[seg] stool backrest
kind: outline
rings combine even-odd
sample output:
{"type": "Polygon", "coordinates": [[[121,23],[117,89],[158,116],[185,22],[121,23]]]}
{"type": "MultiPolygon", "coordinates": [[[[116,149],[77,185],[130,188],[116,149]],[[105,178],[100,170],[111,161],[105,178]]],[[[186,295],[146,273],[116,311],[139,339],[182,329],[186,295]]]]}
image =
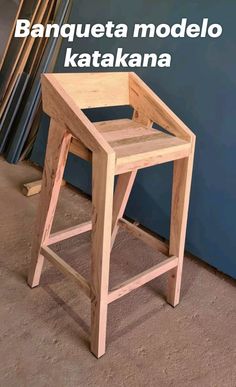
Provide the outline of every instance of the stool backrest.
{"type": "Polygon", "coordinates": [[[62,87],[64,86],[65,90],[69,90],[71,96],[81,109],[101,107],[114,106],[129,105],[129,72],[117,72],[115,73],[82,73],[76,74],[76,79],[74,74],[64,73],[66,74],[54,74],[55,77],[59,76],[62,87]]]}

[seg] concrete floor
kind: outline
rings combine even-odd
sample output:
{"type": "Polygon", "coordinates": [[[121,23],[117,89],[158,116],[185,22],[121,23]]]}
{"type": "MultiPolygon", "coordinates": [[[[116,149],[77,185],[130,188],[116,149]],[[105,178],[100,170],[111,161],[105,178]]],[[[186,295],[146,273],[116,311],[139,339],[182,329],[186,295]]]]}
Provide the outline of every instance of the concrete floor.
{"type": "MultiPolygon", "coordinates": [[[[26,162],[13,166],[0,159],[0,288],[1,292],[0,305],[0,386],[60,387],[113,386],[139,386],[162,387],[167,386],[236,387],[235,365],[236,353],[235,282],[194,258],[186,258],[184,267],[181,304],[174,309],[165,302],[165,275],[112,304],[109,308],[107,350],[107,354],[98,361],[89,351],[89,334],[90,306],[86,297],[68,280],[47,262],[40,286],[32,291],[26,284],[26,275],[29,262],[32,235],[38,196],[27,198],[21,194],[21,184],[40,178],[41,172],[26,162]]],[[[140,242],[124,232],[120,232],[112,253],[111,264],[111,284],[116,284],[150,266],[162,258],[140,242]]],[[[67,187],[63,187],[55,221],[54,230],[82,222],[90,218],[90,202],[76,191],[67,187]]],[[[89,232],[55,246],[55,250],[86,277],[89,272],[89,232]]]]}

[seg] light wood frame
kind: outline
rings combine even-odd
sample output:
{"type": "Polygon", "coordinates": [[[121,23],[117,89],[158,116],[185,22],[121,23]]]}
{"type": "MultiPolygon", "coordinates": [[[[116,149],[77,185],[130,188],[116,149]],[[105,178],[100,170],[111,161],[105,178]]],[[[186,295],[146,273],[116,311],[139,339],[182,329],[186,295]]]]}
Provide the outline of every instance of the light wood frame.
{"type": "Polygon", "coordinates": [[[82,74],[46,74],[42,76],[43,109],[51,118],[37,221],[28,280],[29,286],[34,287],[39,284],[44,258],[46,258],[65,274],[72,278],[91,300],[91,351],[97,358],[105,354],[107,314],[108,304],[162,274],[168,272],[168,288],[167,301],[175,307],[179,302],[187,219],[193,163],[195,136],[185,125],[135,73],[84,73],[82,74]],[[138,169],[174,160],[170,241],[169,246],[137,226],[124,219],[123,215],[138,169]],[[140,154],[134,158],[132,153],[119,159],[116,152],[95,125],[89,120],[81,109],[102,106],[114,106],[130,104],[134,109],[132,121],[144,126],[148,130],[154,122],[171,133],[173,139],[178,138],[178,146],[170,149],[152,147],[150,142],[150,150],[145,144],[145,153],[140,144],[140,154]],[[69,150],[92,163],[92,221],[51,234],[51,228],[62,180],[67,157],[69,150]],[[109,290],[110,251],[120,225],[155,249],[166,255],[166,260],[125,282],[114,289],[109,290]],[[80,234],[92,230],[92,262],[90,283],[54,253],[49,246],[64,239],[80,234]],[[115,175],[119,175],[117,183],[115,187],[115,175]]]}

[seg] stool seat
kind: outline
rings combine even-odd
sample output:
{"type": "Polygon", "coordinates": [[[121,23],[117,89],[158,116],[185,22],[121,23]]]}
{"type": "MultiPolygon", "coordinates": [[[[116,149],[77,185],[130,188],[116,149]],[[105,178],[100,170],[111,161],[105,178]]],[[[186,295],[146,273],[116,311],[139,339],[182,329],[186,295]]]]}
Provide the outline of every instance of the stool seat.
{"type": "Polygon", "coordinates": [[[135,73],[125,72],[102,73],[46,74],[42,75],[42,93],[43,109],[51,119],[49,131],[35,235],[32,247],[32,258],[27,282],[32,288],[39,285],[43,264],[45,258],[59,270],[73,280],[91,301],[91,351],[98,358],[105,354],[107,317],[108,305],[123,296],[163,274],[167,273],[167,302],[174,307],[179,303],[187,219],[195,143],[195,135],[135,73]],[[124,213],[138,170],[144,168],[173,160],[173,179],[169,245],[123,217],[124,213]],[[52,225],[67,159],[69,151],[92,163],[92,217],[90,221],[51,233],[52,225]],[[121,226],[154,249],[161,252],[166,257],[163,261],[110,289],[109,285],[110,263],[110,253],[118,231],[121,226]],[[91,230],[91,270],[89,281],[85,278],[53,251],[53,244],[91,230]],[[128,118],[96,122],[91,122],[86,114],[86,109],[115,107],[113,106],[130,106],[133,110],[132,119],[128,118]]]}
{"type": "MultiPolygon", "coordinates": [[[[189,142],[159,130],[148,127],[131,119],[119,119],[113,120],[93,122],[94,125],[115,152],[116,156],[116,172],[117,174],[129,171],[135,168],[154,165],[160,163],[188,156],[191,150],[191,145],[189,142]]],[[[84,159],[89,160],[91,159],[91,155],[87,152],[82,143],[76,139],[72,139],[73,144],[70,149],[71,152],[78,155],[84,159]]]]}

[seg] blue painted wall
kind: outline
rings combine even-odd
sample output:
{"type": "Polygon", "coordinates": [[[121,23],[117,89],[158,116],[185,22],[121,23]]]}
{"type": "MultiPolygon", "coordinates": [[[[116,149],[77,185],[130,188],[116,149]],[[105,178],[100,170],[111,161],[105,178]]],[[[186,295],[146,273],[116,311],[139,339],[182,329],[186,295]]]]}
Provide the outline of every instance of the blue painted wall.
{"type": "MultiPolygon", "coordinates": [[[[179,22],[182,17],[187,17],[190,23],[200,23],[203,17],[208,17],[211,23],[220,23],[223,27],[223,35],[217,39],[189,39],[175,39],[171,38],[161,39],[85,39],[71,43],[64,42],[56,68],[56,72],[65,72],[63,65],[66,47],[72,47],[77,52],[92,52],[96,49],[106,52],[115,52],[118,47],[123,47],[126,52],[170,52],[172,56],[172,65],[170,69],[151,68],[135,70],[197,135],[197,144],[187,238],[187,247],[189,251],[220,270],[236,278],[236,131],[235,127],[236,117],[236,30],[235,26],[236,0],[198,0],[180,0],[177,5],[176,0],[132,0],[126,1],[106,0],[74,0],[70,22],[79,23],[104,23],[108,20],[125,23],[131,26],[135,23],[142,22],[158,24],[179,22]]],[[[169,235],[169,219],[172,166],[170,164],[150,168],[140,171],[127,210],[127,215],[138,220],[145,226],[166,237],[169,235]]],[[[66,171],[66,178],[86,192],[90,192],[90,168],[87,163],[70,155],[66,171]]],[[[47,120],[45,117],[34,148],[32,159],[42,164],[47,133],[47,120]]],[[[129,112],[121,108],[110,111],[98,110],[89,113],[89,117],[96,120],[126,116],[129,112]]]]}

